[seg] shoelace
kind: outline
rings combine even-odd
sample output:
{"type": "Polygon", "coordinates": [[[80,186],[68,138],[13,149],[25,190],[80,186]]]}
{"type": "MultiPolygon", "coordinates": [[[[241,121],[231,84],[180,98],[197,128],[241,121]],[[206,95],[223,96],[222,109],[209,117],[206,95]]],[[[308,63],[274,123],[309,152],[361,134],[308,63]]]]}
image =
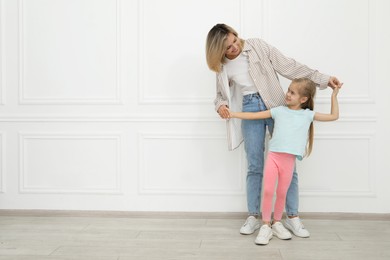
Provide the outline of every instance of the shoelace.
{"type": "Polygon", "coordinates": [[[278,233],[286,233],[289,231],[287,230],[286,230],[282,224],[277,224],[273,226],[278,233]]]}
{"type": "Polygon", "coordinates": [[[295,225],[298,229],[305,229],[305,228],[302,222],[300,221],[298,221],[294,223],[298,223],[295,225]]]}
{"type": "Polygon", "coordinates": [[[245,223],[244,224],[245,227],[247,225],[250,224],[250,219],[247,219],[245,223]]]}

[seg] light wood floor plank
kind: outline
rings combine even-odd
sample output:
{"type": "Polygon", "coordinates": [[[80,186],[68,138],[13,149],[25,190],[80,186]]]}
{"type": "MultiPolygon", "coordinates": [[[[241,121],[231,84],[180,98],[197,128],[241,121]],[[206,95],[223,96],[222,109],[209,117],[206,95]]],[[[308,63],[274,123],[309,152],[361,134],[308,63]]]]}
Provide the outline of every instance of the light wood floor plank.
{"type": "Polygon", "coordinates": [[[73,215],[69,212],[59,212],[51,215],[45,212],[6,212],[0,210],[0,260],[134,260],[243,260],[264,259],[287,260],[330,260],[334,259],[347,260],[390,260],[390,221],[387,214],[374,216],[361,214],[355,215],[350,218],[345,214],[338,215],[332,214],[326,220],[326,214],[303,218],[305,225],[311,233],[311,238],[296,238],[286,241],[280,240],[274,237],[267,246],[259,246],[254,244],[257,233],[246,236],[239,234],[239,229],[246,218],[246,214],[172,214],[122,214],[118,215],[112,214],[103,215],[86,213],[73,215]]]}

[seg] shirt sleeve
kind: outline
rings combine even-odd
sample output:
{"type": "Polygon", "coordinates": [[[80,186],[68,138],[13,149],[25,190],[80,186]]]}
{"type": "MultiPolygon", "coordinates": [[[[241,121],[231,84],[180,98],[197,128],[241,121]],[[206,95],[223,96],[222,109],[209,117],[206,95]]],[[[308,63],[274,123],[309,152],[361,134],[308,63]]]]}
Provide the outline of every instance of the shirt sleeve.
{"type": "Polygon", "coordinates": [[[216,80],[216,98],[214,99],[215,111],[218,111],[219,107],[223,105],[229,106],[227,99],[222,96],[222,90],[223,86],[222,85],[218,79],[218,75],[217,73],[216,80]]]}
{"type": "Polygon", "coordinates": [[[269,59],[273,65],[274,69],[280,74],[285,77],[289,79],[302,78],[308,78],[315,82],[320,89],[324,89],[328,87],[327,86],[330,76],[319,72],[318,70],[315,70],[299,62],[292,58],[286,56],[275,47],[260,39],[260,40],[269,59]]]}

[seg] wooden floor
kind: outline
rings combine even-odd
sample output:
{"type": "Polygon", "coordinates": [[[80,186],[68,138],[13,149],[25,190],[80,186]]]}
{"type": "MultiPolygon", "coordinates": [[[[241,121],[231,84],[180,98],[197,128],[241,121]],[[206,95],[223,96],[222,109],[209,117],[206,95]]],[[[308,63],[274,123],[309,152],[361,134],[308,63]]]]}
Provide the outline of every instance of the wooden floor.
{"type": "Polygon", "coordinates": [[[238,231],[246,216],[242,214],[173,214],[156,213],[142,214],[101,214],[62,212],[28,212],[0,211],[0,260],[79,260],[83,259],[102,260],[162,260],[166,259],[185,260],[247,260],[261,259],[306,260],[321,259],[386,260],[390,259],[390,215],[310,214],[303,215],[305,225],[311,233],[311,238],[294,238],[286,242],[274,237],[267,246],[258,246],[254,244],[256,234],[243,236],[238,231]]]}

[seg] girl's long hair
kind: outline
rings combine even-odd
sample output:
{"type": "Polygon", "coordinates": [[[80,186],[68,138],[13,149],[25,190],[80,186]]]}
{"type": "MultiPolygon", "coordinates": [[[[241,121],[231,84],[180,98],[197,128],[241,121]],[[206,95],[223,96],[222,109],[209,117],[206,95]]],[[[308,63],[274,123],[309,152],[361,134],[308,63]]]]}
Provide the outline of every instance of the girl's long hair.
{"type": "MultiPolygon", "coordinates": [[[[301,78],[299,79],[295,79],[291,82],[294,84],[298,84],[299,88],[298,92],[301,97],[307,97],[307,101],[306,102],[301,104],[301,108],[304,109],[309,109],[313,111],[314,109],[314,99],[316,92],[316,82],[315,84],[312,80],[305,78],[301,78]]],[[[314,135],[314,129],[313,122],[311,122],[309,129],[308,136],[308,140],[305,153],[305,156],[309,156],[312,151],[314,135]]]]}

